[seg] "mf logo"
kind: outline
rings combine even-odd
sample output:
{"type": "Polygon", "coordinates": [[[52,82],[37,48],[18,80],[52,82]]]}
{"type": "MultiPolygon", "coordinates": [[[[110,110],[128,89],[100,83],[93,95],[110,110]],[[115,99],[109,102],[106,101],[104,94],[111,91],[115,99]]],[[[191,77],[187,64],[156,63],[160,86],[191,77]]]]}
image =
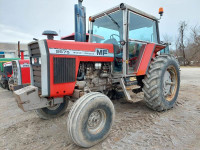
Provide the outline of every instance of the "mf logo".
{"type": "Polygon", "coordinates": [[[109,54],[108,53],[108,49],[96,49],[96,52],[99,57],[99,55],[102,56],[109,54]]]}

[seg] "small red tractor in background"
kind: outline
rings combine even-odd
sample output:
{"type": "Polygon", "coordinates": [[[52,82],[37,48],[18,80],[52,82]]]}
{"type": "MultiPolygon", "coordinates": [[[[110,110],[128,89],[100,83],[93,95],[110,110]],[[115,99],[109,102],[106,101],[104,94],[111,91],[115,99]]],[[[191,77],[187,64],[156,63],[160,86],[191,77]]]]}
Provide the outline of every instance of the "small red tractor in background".
{"type": "Polygon", "coordinates": [[[8,85],[9,83],[9,89],[13,90],[14,91],[24,87],[30,85],[31,82],[30,77],[30,61],[28,60],[23,59],[19,60],[16,60],[12,61],[12,66],[13,72],[12,76],[9,80],[8,85]]]}
{"type": "Polygon", "coordinates": [[[29,60],[25,60],[24,57],[24,51],[20,51],[21,55],[20,54],[21,59],[15,60],[14,60],[11,62],[9,62],[10,68],[12,73],[10,75],[8,79],[8,88],[9,90],[13,90],[13,91],[24,87],[30,85],[30,64],[29,60]]]}
{"type": "Polygon", "coordinates": [[[13,87],[17,87],[18,89],[28,85],[30,85],[30,65],[29,60],[25,60],[24,57],[24,51],[20,51],[21,55],[20,54],[21,59],[19,58],[14,58],[10,60],[10,61],[3,64],[3,72],[1,72],[2,76],[1,81],[1,85],[4,89],[7,88],[9,90],[18,90],[13,87]]]}
{"type": "Polygon", "coordinates": [[[158,23],[159,19],[135,8],[123,3],[110,9],[90,17],[89,41],[86,43],[85,9],[82,5],[82,0],[79,0],[79,4],[75,5],[75,42],[71,42],[62,40],[53,40],[57,33],[52,31],[47,31],[42,34],[47,35],[48,39],[36,41],[29,43],[29,47],[31,78],[31,85],[13,92],[19,107],[24,111],[35,110],[39,116],[44,119],[48,119],[58,117],[64,113],[68,105],[69,100],[77,101],[72,107],[68,117],[67,128],[71,139],[78,145],[84,147],[90,147],[101,141],[107,137],[112,126],[115,116],[115,112],[113,104],[110,99],[118,93],[123,92],[127,101],[134,102],[134,98],[138,92],[143,92],[146,105],[150,108],[156,111],[164,111],[172,108],[177,99],[179,90],[180,82],[179,64],[173,55],[165,54],[160,55],[159,52],[167,46],[160,41],[158,23]]]}

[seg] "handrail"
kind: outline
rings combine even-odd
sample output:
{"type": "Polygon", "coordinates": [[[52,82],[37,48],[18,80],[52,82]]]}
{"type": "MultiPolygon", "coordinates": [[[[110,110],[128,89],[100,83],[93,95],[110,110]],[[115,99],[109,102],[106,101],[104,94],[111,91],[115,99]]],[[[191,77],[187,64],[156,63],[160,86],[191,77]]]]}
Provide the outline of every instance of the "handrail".
{"type": "Polygon", "coordinates": [[[137,42],[138,43],[151,44],[155,44],[159,46],[166,46],[168,44],[166,43],[162,44],[150,42],[138,40],[129,39],[129,41],[137,42]]]}

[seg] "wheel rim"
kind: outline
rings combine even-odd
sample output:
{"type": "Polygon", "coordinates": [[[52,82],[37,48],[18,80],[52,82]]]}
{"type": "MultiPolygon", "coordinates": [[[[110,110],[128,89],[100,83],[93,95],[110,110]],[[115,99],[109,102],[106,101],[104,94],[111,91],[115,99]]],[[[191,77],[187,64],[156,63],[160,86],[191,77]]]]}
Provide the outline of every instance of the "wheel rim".
{"type": "Polygon", "coordinates": [[[178,79],[177,72],[174,66],[169,66],[166,70],[164,75],[163,84],[163,94],[166,100],[168,101],[172,101],[176,93],[177,89],[178,79]]]}
{"type": "Polygon", "coordinates": [[[58,109],[61,104],[55,104],[55,105],[47,107],[47,109],[51,110],[55,110],[58,109]]]}
{"type": "Polygon", "coordinates": [[[93,111],[90,115],[88,119],[88,123],[87,126],[90,133],[95,134],[99,133],[104,127],[106,122],[106,114],[104,110],[100,109],[93,111]]]}

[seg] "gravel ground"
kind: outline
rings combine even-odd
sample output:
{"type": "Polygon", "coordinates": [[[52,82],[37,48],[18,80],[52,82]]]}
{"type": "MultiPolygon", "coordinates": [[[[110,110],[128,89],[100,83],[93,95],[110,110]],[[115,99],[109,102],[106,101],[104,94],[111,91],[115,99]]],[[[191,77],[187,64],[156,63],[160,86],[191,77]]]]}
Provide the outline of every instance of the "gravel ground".
{"type": "MultiPolygon", "coordinates": [[[[200,129],[198,128],[200,125],[200,68],[181,68],[181,86],[178,100],[174,108],[166,112],[159,113],[151,110],[146,107],[143,101],[135,103],[121,103],[118,101],[113,101],[116,111],[116,117],[115,122],[110,134],[106,140],[89,149],[104,149],[108,150],[113,149],[115,150],[120,149],[126,150],[133,149],[194,149],[200,149],[200,129]]],[[[58,118],[50,120],[42,120],[33,112],[23,112],[18,108],[11,91],[0,89],[0,149],[19,150],[51,149],[54,150],[71,150],[82,149],[74,144],[68,137],[66,125],[67,118],[72,102],[64,115],[58,118]]]]}

